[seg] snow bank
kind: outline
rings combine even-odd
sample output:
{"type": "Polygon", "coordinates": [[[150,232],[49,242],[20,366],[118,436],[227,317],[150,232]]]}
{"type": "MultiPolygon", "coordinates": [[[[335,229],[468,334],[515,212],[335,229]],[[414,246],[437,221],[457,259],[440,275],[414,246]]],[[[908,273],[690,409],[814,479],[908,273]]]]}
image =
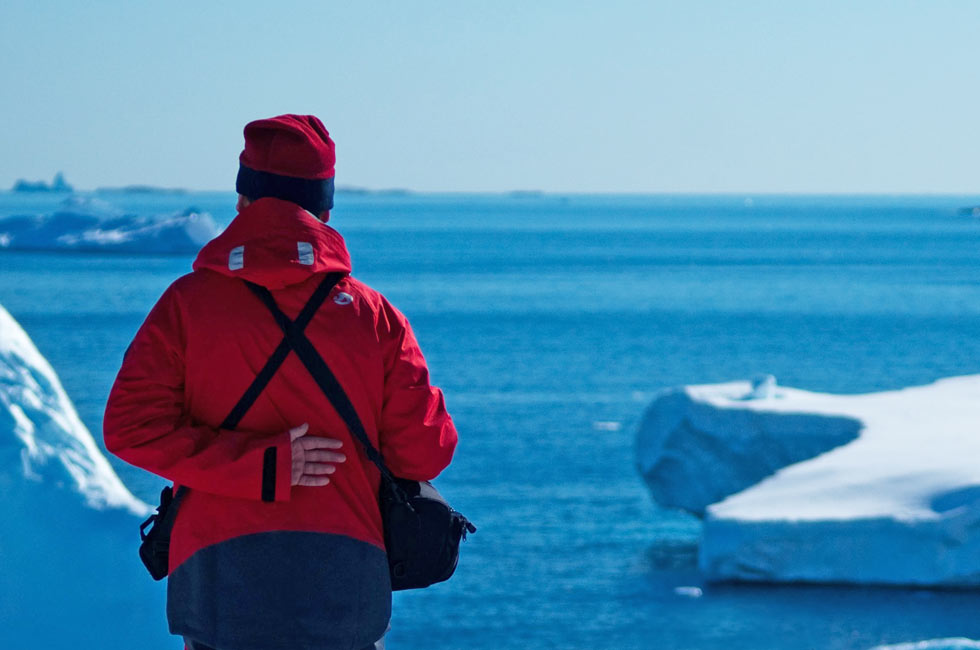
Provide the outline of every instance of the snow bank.
{"type": "Polygon", "coordinates": [[[175,215],[151,217],[123,214],[102,200],[73,196],[65,200],[58,211],[49,215],[11,216],[0,220],[0,248],[13,250],[108,251],[135,254],[193,254],[221,230],[210,215],[191,208],[175,215]]]}
{"type": "Polygon", "coordinates": [[[980,586],[980,412],[980,376],[946,379],[928,386],[866,395],[839,396],[776,387],[756,399],[748,382],[689,387],[667,392],[655,399],[641,425],[637,441],[638,466],[659,503],[705,516],[699,564],[708,579],[872,583],[938,586],[980,586]]]}
{"type": "Polygon", "coordinates": [[[17,480],[21,479],[72,489],[93,509],[122,508],[136,515],[143,515],[150,507],[134,497],[123,484],[96,445],[90,433],[81,421],[52,368],[17,322],[0,305],[0,454],[0,472],[17,480]]]}
{"type": "Polygon", "coordinates": [[[121,482],[80,420],[53,370],[15,320],[0,305],[0,623],[0,638],[13,647],[74,648],[82,647],[131,648],[137,638],[141,647],[155,648],[174,647],[166,632],[163,587],[151,581],[137,559],[138,523],[150,508],[132,495],[121,482]]]}

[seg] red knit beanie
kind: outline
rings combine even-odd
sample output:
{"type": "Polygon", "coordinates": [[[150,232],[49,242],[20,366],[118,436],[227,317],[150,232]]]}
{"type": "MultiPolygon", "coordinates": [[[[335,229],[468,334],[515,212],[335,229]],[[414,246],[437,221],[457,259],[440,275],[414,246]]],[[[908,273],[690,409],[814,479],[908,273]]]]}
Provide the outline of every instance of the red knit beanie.
{"type": "Polygon", "coordinates": [[[251,122],[244,128],[245,146],[240,156],[240,167],[236,183],[237,192],[254,200],[264,197],[274,197],[293,202],[316,215],[331,209],[333,204],[335,153],[334,143],[320,120],[311,114],[306,116],[289,114],[251,122]]]}

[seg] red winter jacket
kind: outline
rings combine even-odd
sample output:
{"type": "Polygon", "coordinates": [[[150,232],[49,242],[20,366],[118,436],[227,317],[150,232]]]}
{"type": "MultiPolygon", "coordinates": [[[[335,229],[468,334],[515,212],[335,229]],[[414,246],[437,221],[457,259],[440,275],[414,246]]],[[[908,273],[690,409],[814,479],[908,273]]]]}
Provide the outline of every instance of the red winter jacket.
{"type": "MultiPolygon", "coordinates": [[[[266,197],[245,208],[223,232],[200,251],[192,272],[173,283],[158,301],[128,349],[107,404],[104,425],[106,447],[122,459],[190,489],[179,510],[171,539],[168,609],[171,631],[219,648],[363,647],[382,636],[390,613],[390,590],[377,497],[380,475],[293,352],[288,357],[234,431],[218,429],[284,336],[269,312],[242,280],[248,280],[269,288],[281,310],[294,319],[326,272],[350,272],[350,259],[341,235],[294,204],[266,197]],[[311,434],[341,439],[347,459],[324,487],[291,487],[290,428],[308,421],[311,434]],[[274,502],[261,500],[263,483],[274,486],[274,502]],[[275,465],[264,461],[273,452],[275,465]]],[[[433,479],[450,461],[458,437],[439,390],[430,385],[425,361],[405,317],[375,291],[349,276],[339,282],[304,331],[353,401],[368,434],[395,475],[418,480],[433,479]]]]}

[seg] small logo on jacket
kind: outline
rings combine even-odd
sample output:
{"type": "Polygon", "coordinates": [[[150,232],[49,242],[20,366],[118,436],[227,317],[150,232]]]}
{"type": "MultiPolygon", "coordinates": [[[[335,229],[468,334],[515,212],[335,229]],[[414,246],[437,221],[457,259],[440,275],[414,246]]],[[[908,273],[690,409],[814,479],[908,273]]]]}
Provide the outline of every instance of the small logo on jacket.
{"type": "Polygon", "coordinates": [[[344,306],[352,304],[354,298],[349,294],[345,292],[341,292],[334,296],[333,301],[338,305],[344,306]]]}

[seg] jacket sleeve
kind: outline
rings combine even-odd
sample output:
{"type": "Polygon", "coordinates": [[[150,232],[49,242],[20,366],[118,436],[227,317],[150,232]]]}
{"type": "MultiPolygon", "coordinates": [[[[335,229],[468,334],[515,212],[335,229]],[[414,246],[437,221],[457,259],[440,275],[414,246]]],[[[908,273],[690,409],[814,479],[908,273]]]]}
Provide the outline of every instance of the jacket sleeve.
{"type": "Polygon", "coordinates": [[[446,409],[442,391],[430,385],[427,365],[407,319],[384,299],[382,321],[384,331],[380,332],[385,349],[385,370],[384,397],[380,430],[380,451],[390,470],[399,477],[415,480],[432,480],[450,463],[457,443],[457,431],[446,409]]]}
{"type": "Polygon", "coordinates": [[[131,343],[109,396],[103,425],[106,448],[125,461],[190,488],[230,497],[281,501],[289,499],[291,478],[291,446],[288,433],[267,437],[214,428],[195,421],[185,409],[184,376],[185,335],[177,293],[172,285],[154,307],[131,343]]]}

